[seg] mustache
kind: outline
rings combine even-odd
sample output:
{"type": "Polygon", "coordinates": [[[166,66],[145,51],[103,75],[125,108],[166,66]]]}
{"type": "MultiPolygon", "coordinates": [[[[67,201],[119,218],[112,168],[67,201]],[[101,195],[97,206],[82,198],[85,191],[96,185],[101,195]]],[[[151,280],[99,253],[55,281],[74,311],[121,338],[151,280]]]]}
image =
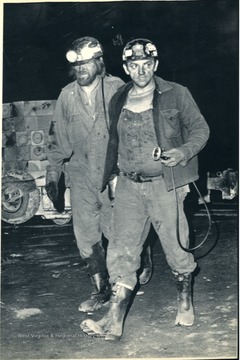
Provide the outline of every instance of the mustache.
{"type": "Polygon", "coordinates": [[[78,71],[77,74],[79,75],[83,75],[88,74],[88,72],[84,70],[82,71],[78,71]]]}

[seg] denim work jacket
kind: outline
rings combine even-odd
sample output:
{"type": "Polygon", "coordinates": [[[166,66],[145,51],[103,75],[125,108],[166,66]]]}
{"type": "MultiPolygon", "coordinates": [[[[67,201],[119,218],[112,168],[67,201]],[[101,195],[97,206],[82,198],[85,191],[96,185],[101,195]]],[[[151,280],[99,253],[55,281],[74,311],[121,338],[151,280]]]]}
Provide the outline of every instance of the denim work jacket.
{"type": "Polygon", "coordinates": [[[59,179],[61,172],[65,169],[78,168],[83,176],[87,176],[90,178],[96,178],[99,183],[99,188],[101,188],[105,160],[108,141],[108,131],[107,124],[109,124],[109,119],[105,117],[103,102],[104,101],[106,109],[106,115],[108,115],[108,109],[111,98],[124,83],[120,78],[112,76],[105,76],[103,80],[104,92],[102,90],[101,79],[99,84],[94,91],[93,96],[94,103],[90,104],[86,94],[81,88],[76,81],[69,84],[62,89],[56,104],[55,111],[49,134],[49,141],[47,149],[47,157],[50,164],[46,169],[55,174],[55,180],[59,179]],[[67,160],[68,167],[63,167],[66,160],[67,160]]]}
{"type": "MultiPolygon", "coordinates": [[[[199,179],[198,170],[198,162],[197,155],[206,144],[209,137],[210,131],[206,122],[192,96],[187,88],[176,83],[163,80],[159,77],[155,76],[156,87],[154,91],[153,104],[153,114],[154,126],[159,146],[165,150],[169,150],[173,148],[178,148],[184,153],[184,159],[176,166],[172,168],[174,177],[175,187],[183,186],[199,179]]],[[[104,172],[102,189],[104,189],[112,174],[117,171],[118,151],[118,145],[119,141],[117,127],[119,117],[129,91],[132,87],[134,83],[130,82],[121,87],[113,97],[110,103],[109,109],[109,113],[111,125],[104,172]]],[[[162,164],[164,178],[167,190],[169,191],[173,189],[171,170],[170,168],[162,164]]]]}

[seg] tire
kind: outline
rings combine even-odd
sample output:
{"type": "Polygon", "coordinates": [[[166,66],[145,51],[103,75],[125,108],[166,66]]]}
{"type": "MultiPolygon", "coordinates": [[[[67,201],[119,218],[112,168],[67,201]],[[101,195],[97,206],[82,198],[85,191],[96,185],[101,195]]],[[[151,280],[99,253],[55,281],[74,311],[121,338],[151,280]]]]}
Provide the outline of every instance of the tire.
{"type": "Polygon", "coordinates": [[[2,209],[1,216],[2,220],[8,223],[13,224],[20,224],[25,222],[33,217],[37,213],[40,203],[40,194],[39,190],[36,185],[34,178],[30,174],[23,171],[17,171],[9,172],[2,178],[2,188],[8,184],[12,184],[15,180],[24,182],[30,181],[34,181],[35,185],[35,189],[27,193],[22,196],[13,202],[4,201],[2,196],[2,209]]]}
{"type": "Polygon", "coordinates": [[[56,218],[52,220],[55,224],[61,226],[66,224],[70,222],[71,218],[71,216],[68,218],[56,218]]]}

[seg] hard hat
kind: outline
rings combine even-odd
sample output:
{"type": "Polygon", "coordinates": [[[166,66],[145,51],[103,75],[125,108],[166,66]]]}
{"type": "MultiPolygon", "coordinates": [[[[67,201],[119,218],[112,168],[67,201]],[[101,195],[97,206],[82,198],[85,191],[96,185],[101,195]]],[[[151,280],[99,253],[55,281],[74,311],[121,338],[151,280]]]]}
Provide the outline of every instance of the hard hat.
{"type": "Polygon", "coordinates": [[[147,39],[141,38],[137,39],[135,39],[128,42],[124,48],[122,56],[123,61],[125,62],[129,60],[138,60],[145,59],[150,57],[157,58],[158,56],[157,48],[156,47],[153,43],[153,42],[147,39]]]}
{"type": "Polygon", "coordinates": [[[99,58],[99,57],[103,56],[103,50],[101,45],[97,39],[90,37],[84,37],[77,39],[73,42],[72,47],[72,49],[67,52],[66,55],[67,60],[71,63],[86,61],[93,59],[99,58]]]}

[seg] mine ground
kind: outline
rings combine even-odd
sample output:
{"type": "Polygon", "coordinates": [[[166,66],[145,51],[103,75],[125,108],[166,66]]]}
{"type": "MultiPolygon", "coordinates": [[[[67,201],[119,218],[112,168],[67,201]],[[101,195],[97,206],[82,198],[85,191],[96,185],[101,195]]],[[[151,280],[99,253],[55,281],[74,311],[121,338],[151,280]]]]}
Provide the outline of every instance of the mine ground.
{"type": "MultiPolygon", "coordinates": [[[[153,246],[153,255],[154,271],[150,282],[140,289],[141,295],[136,296],[125,323],[124,334],[120,342],[107,342],[100,338],[89,337],[82,332],[79,325],[87,316],[96,319],[101,318],[107,309],[101,309],[92,315],[78,312],[78,305],[90,295],[91,289],[90,281],[86,273],[86,268],[78,253],[71,222],[62,226],[57,225],[48,220],[34,218],[23,224],[18,225],[2,224],[2,278],[1,325],[1,360],[32,359],[99,359],[114,358],[203,359],[238,359],[238,219],[236,211],[218,212],[217,216],[213,216],[212,227],[206,243],[193,253],[198,261],[198,269],[194,283],[194,303],[196,320],[192,327],[184,328],[174,325],[176,310],[176,289],[173,277],[165,259],[160,243],[152,230],[150,235],[153,246]]],[[[195,217],[194,224],[195,244],[202,240],[208,228],[208,218],[200,211],[195,217]]]]}

